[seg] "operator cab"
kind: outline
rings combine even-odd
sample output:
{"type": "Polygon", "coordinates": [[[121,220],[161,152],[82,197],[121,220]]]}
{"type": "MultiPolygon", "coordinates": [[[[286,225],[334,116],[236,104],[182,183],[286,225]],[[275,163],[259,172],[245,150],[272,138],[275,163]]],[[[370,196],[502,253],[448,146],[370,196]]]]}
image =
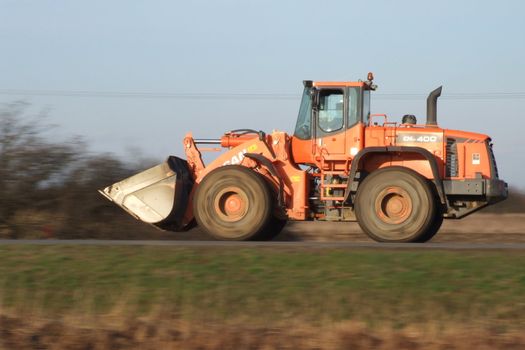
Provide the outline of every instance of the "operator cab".
{"type": "Polygon", "coordinates": [[[304,81],[304,89],[297,122],[295,129],[294,136],[302,140],[307,140],[334,133],[343,131],[351,127],[360,122],[367,122],[370,114],[370,92],[372,86],[375,90],[375,86],[366,84],[368,82],[343,82],[339,83],[329,82],[320,82],[304,81]]]}
{"type": "Polygon", "coordinates": [[[370,114],[370,91],[376,88],[372,83],[373,75],[369,73],[367,81],[349,82],[321,82],[303,81],[304,89],[294,134],[292,150],[296,163],[315,164],[314,158],[321,148],[328,150],[331,155],[341,157],[346,155],[350,157],[354,155],[355,149],[360,150],[360,145],[350,144],[350,139],[359,138],[360,131],[368,121],[370,114]]]}

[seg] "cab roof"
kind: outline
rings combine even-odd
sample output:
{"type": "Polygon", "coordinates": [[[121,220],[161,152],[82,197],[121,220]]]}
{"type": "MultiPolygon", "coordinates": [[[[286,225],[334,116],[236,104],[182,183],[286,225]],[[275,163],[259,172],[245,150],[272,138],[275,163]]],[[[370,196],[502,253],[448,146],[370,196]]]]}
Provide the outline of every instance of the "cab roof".
{"type": "Polygon", "coordinates": [[[320,82],[318,81],[314,82],[313,81],[313,86],[318,87],[363,87],[366,83],[361,81],[355,82],[348,81],[342,82],[336,82],[328,81],[330,82],[322,81],[320,82]]]}

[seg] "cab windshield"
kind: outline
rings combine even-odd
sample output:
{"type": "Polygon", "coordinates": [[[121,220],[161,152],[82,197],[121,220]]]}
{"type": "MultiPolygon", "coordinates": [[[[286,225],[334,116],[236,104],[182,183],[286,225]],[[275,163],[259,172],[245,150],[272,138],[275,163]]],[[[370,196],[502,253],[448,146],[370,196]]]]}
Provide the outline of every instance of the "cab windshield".
{"type": "Polygon", "coordinates": [[[312,100],[310,94],[310,88],[305,88],[303,94],[296,125],[294,135],[295,136],[300,139],[306,140],[311,138],[311,118],[312,100]]]}

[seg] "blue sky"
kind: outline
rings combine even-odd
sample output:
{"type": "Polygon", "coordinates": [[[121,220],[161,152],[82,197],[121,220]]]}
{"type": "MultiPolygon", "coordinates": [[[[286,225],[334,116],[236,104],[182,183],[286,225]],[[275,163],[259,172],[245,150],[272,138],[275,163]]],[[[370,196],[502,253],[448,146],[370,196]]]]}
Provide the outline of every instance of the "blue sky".
{"type": "Polygon", "coordinates": [[[438,120],[441,127],[486,133],[493,137],[501,175],[512,184],[525,188],[522,177],[525,161],[521,136],[525,126],[525,94],[494,99],[446,99],[447,94],[470,93],[525,92],[525,39],[525,2],[519,1],[271,1],[132,1],[0,0],[0,103],[22,98],[31,103],[33,111],[49,108],[49,119],[60,126],[60,136],[83,135],[94,152],[105,151],[127,156],[136,152],[162,160],[169,154],[182,155],[182,136],[191,129],[196,137],[217,137],[227,130],[243,127],[267,130],[277,129],[293,131],[303,79],[324,80],[364,80],[368,71],[374,71],[379,88],[372,104],[372,113],[387,113],[393,121],[408,113],[425,119],[425,97],[403,100],[387,98],[384,94],[426,94],[439,85],[445,86],[438,108],[438,120]],[[7,95],[7,90],[45,90],[168,93],[219,93],[284,94],[286,99],[221,99],[133,98],[63,96],[7,95]]]}

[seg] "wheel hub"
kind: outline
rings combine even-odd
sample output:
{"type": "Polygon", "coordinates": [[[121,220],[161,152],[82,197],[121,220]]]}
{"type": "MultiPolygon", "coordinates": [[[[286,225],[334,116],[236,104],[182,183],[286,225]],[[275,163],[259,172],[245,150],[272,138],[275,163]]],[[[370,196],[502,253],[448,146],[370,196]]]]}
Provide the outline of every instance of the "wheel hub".
{"type": "Polygon", "coordinates": [[[380,192],[375,201],[375,210],[378,217],[384,222],[390,224],[401,224],[409,218],[412,212],[412,200],[408,193],[402,188],[396,186],[394,187],[389,187],[380,192]]]}
{"type": "Polygon", "coordinates": [[[243,218],[246,214],[248,210],[249,205],[247,197],[243,190],[238,187],[229,187],[224,189],[218,193],[215,199],[214,206],[216,214],[226,221],[237,221],[243,218]]]}

